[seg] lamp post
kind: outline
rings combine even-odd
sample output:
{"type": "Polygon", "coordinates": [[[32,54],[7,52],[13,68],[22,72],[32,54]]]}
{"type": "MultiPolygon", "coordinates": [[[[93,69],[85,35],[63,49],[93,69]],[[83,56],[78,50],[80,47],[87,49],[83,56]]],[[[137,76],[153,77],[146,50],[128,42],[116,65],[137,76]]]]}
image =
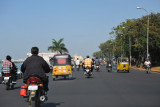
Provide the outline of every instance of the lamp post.
{"type": "MultiPolygon", "coordinates": [[[[130,68],[131,66],[131,36],[128,35],[128,31],[127,29],[127,34],[129,37],[129,54],[130,58],[129,56],[130,62],[130,68]]],[[[124,29],[127,27],[122,27],[124,29]]]]}
{"type": "MultiPolygon", "coordinates": [[[[127,34],[129,37],[129,54],[130,58],[129,56],[130,62],[130,68],[131,66],[131,38],[128,34],[128,30],[127,29],[127,34]]],[[[124,29],[127,27],[122,27],[124,29]]]]}
{"type": "Polygon", "coordinates": [[[122,56],[122,37],[123,35],[121,33],[121,58],[122,56]]]}
{"type": "Polygon", "coordinates": [[[142,9],[147,12],[148,17],[147,24],[147,60],[149,55],[148,53],[148,49],[149,51],[148,47],[148,43],[149,31],[149,14],[147,10],[143,8],[139,7],[136,8],[138,9],[142,9]]]}

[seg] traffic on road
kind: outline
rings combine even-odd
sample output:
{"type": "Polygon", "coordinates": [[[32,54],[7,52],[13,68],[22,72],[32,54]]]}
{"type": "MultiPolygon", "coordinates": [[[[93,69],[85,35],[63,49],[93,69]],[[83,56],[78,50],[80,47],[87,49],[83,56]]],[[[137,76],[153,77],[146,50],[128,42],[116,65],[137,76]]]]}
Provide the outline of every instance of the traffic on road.
{"type": "MultiPolygon", "coordinates": [[[[82,64],[77,67],[73,68],[69,68],[66,61],[70,61],[69,64],[70,66],[74,66],[71,63],[71,57],[67,55],[58,55],[58,57],[54,60],[56,63],[52,65],[53,69],[46,75],[49,79],[49,91],[43,91],[43,85],[37,77],[31,77],[28,81],[26,85],[23,83],[23,79],[19,78],[14,85],[14,87],[8,88],[6,91],[6,83],[0,84],[0,103],[2,107],[10,107],[14,106],[19,107],[61,107],[103,107],[111,106],[116,107],[145,107],[147,106],[152,107],[156,107],[160,106],[160,88],[159,84],[160,80],[160,74],[154,73],[147,74],[145,71],[136,70],[136,69],[127,68],[129,63],[127,58],[119,58],[116,63],[112,60],[103,63],[99,62],[99,58],[95,59],[87,60],[87,65],[89,61],[94,62],[89,68],[88,64],[85,68],[85,59],[82,61],[74,61],[76,66],[82,62],[82,64]],[[68,69],[72,72],[72,76],[67,76],[68,69]],[[57,76],[53,73],[55,72],[61,76],[57,76]],[[10,103],[6,103],[7,100],[10,103]],[[121,68],[119,67],[124,66],[121,68]]],[[[6,79],[3,80],[6,81],[6,79]]]]}

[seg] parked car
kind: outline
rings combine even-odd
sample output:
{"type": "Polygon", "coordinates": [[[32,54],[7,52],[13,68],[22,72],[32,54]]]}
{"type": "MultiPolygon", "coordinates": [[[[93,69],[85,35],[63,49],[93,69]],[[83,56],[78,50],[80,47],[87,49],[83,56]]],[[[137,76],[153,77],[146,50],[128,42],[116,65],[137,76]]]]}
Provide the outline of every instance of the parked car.
{"type": "Polygon", "coordinates": [[[17,72],[17,79],[21,79],[23,77],[23,73],[19,70],[17,72]]]}

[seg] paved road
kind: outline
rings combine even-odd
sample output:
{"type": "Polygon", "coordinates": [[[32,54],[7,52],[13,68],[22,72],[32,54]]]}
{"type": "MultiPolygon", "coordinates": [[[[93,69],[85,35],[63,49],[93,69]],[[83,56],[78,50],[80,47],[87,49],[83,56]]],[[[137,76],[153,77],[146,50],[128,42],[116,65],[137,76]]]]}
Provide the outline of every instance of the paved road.
{"type": "MultiPolygon", "coordinates": [[[[113,72],[106,72],[106,71],[105,67],[102,67],[100,71],[102,72],[93,72],[93,76],[89,79],[85,78],[82,71],[75,71],[74,74],[74,78],[69,80],[60,79],[56,81],[52,81],[52,78],[49,73],[50,79],[50,81],[49,85],[50,91],[48,92],[48,96],[49,100],[42,105],[42,107],[160,107],[160,74],[152,73],[148,75],[143,71],[137,71],[132,69],[129,73],[117,73],[115,69],[113,72]]],[[[20,86],[23,85],[22,80],[18,80],[14,90],[10,90],[6,91],[4,85],[0,84],[0,107],[28,107],[28,103],[25,102],[22,96],[19,95],[20,86]]]]}

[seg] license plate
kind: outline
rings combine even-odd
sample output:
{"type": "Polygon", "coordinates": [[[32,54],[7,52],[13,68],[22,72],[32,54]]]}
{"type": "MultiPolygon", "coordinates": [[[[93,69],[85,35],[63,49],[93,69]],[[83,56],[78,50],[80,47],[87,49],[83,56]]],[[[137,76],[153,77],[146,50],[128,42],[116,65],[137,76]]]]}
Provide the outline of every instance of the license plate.
{"type": "Polygon", "coordinates": [[[28,85],[28,90],[38,90],[38,86],[36,85],[30,85],[29,87],[28,85]]]}
{"type": "Polygon", "coordinates": [[[4,80],[8,80],[10,78],[8,77],[4,77],[4,80]]]}
{"type": "Polygon", "coordinates": [[[88,72],[89,70],[90,69],[85,70],[88,72]]]}

